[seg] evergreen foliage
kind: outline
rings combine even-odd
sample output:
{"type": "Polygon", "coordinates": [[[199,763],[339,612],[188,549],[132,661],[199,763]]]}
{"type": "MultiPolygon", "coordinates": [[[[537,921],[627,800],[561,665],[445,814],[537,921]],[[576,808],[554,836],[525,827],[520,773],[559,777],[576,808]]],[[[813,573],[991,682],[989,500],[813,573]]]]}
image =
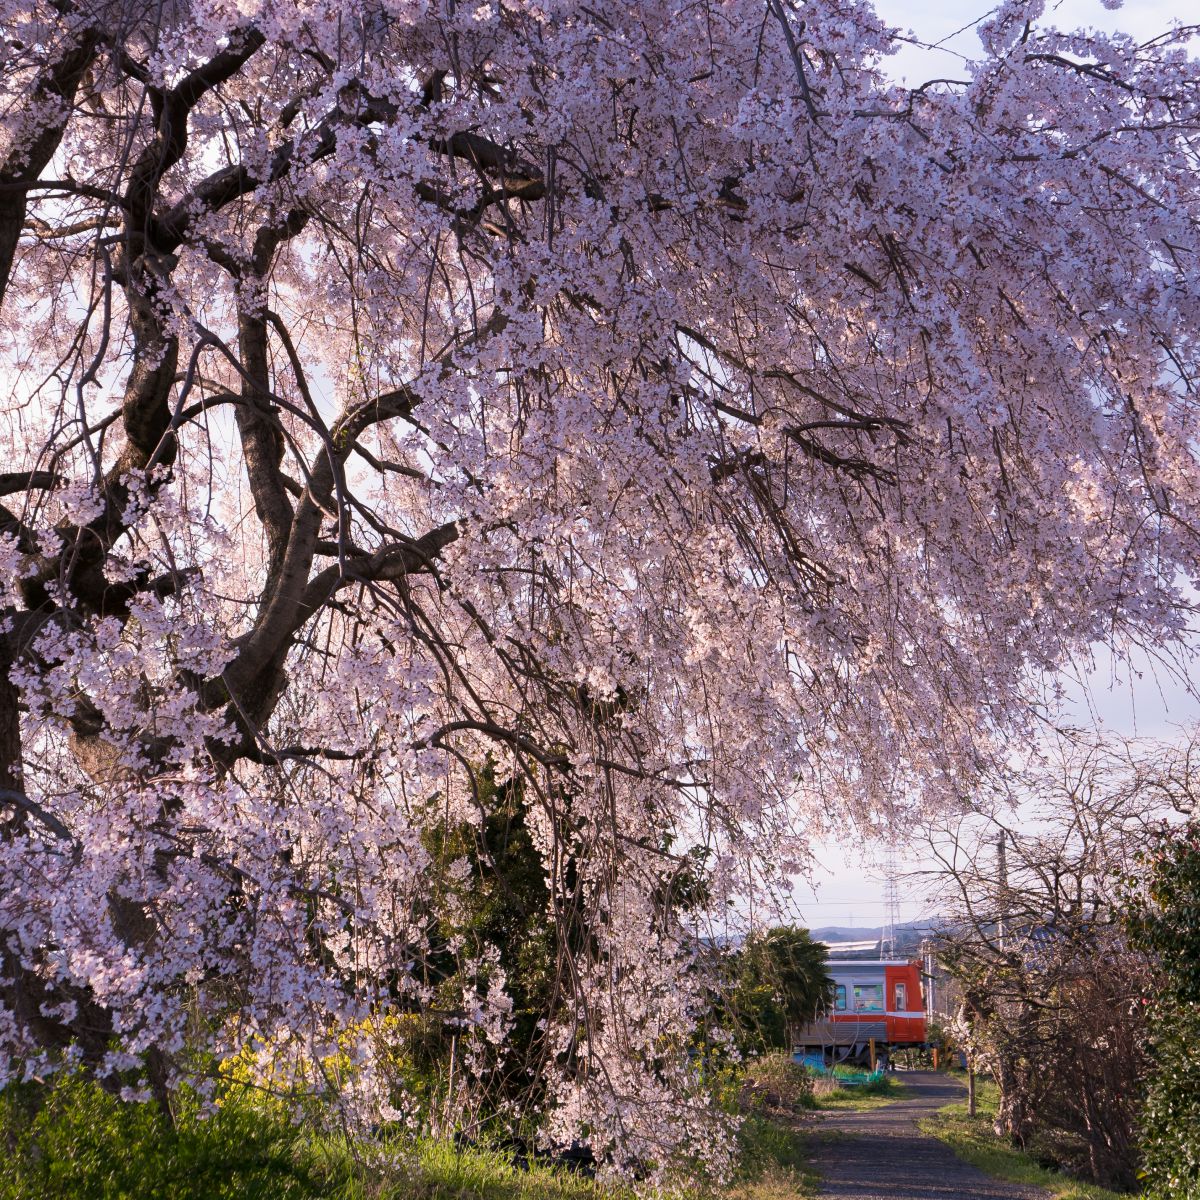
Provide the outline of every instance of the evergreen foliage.
{"type": "Polygon", "coordinates": [[[1158,1200],[1193,1200],[1200,1192],[1200,822],[1193,821],[1184,827],[1164,830],[1153,849],[1145,856],[1145,891],[1138,890],[1131,907],[1130,924],[1134,940],[1158,958],[1163,974],[1161,986],[1150,1000],[1155,1069],[1148,1083],[1142,1118],[1144,1175],[1150,1194],[1158,1200]]]}
{"type": "MultiPolygon", "coordinates": [[[[578,921],[553,921],[545,866],[527,825],[523,789],[519,779],[498,780],[491,761],[475,772],[473,794],[480,818],[475,822],[445,822],[429,827],[422,840],[436,867],[431,874],[430,917],[430,951],[425,964],[427,978],[437,985],[443,1012],[459,1006],[465,987],[477,985],[479,971],[467,965],[485,961],[492,948],[491,972],[499,976],[512,1003],[507,1043],[492,1065],[491,1082],[499,1086],[494,1099],[528,1100],[537,1080],[544,1032],[561,989],[558,972],[562,965],[557,933],[578,933],[578,921]]],[[[451,1051],[452,1027],[432,1022],[423,1046],[427,1066],[446,1068],[451,1051]]],[[[566,863],[565,875],[574,876],[572,864],[566,863]]],[[[563,893],[571,895],[570,880],[563,893]]]]}
{"type": "Polygon", "coordinates": [[[808,930],[792,926],[781,926],[750,937],[734,960],[735,981],[731,996],[731,1005],[743,1048],[750,1051],[790,1050],[800,1029],[814,1018],[829,1001],[834,984],[827,968],[827,950],[822,944],[813,940],[808,930]]]}

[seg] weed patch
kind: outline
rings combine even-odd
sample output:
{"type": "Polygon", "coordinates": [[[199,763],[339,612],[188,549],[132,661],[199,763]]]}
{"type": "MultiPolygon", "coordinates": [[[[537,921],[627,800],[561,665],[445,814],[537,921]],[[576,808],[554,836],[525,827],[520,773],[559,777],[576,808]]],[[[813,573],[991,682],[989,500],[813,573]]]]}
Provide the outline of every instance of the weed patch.
{"type": "Polygon", "coordinates": [[[911,1094],[910,1089],[893,1075],[884,1073],[876,1079],[854,1087],[839,1086],[835,1080],[817,1079],[814,1086],[814,1097],[818,1108],[823,1109],[864,1111],[887,1105],[906,1098],[911,1094]]]}
{"type": "Polygon", "coordinates": [[[810,1166],[811,1154],[810,1134],[755,1114],[744,1119],[739,1131],[740,1165],[733,1184],[725,1194],[728,1200],[791,1200],[817,1196],[820,1179],[810,1166]]]}
{"type": "Polygon", "coordinates": [[[1120,1194],[1097,1186],[1070,1179],[1059,1173],[1039,1165],[1034,1159],[995,1135],[992,1124],[997,1110],[998,1092],[994,1085],[982,1080],[977,1082],[977,1116],[968,1117],[966,1099],[938,1110],[935,1116],[920,1122],[921,1131],[949,1145],[959,1157],[993,1177],[1017,1183],[1035,1185],[1046,1189],[1055,1200],[1126,1200],[1120,1194]]]}

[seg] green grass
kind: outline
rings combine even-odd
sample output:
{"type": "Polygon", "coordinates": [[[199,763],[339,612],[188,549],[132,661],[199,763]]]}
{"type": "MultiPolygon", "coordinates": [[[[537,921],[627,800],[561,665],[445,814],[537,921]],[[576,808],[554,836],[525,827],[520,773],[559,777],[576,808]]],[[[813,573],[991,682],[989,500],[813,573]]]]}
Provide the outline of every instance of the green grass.
{"type": "Polygon", "coordinates": [[[427,1139],[417,1144],[417,1152],[407,1178],[401,1185],[381,1193],[390,1200],[506,1200],[628,1200],[632,1194],[614,1185],[600,1184],[582,1175],[534,1164],[527,1169],[515,1168],[507,1155],[457,1147],[445,1140],[427,1139]]]}
{"type": "Polygon", "coordinates": [[[995,1178],[1044,1187],[1055,1200],[1129,1200],[1120,1194],[1097,1186],[1073,1180],[1041,1166],[1031,1158],[995,1135],[992,1123],[997,1110],[998,1090],[993,1083],[977,1081],[977,1116],[968,1117],[966,1099],[939,1109],[937,1115],[920,1123],[921,1130],[949,1145],[959,1157],[995,1178]]]}
{"type": "Polygon", "coordinates": [[[818,1196],[819,1176],[810,1168],[811,1150],[807,1134],[758,1114],[752,1114],[744,1120],[739,1130],[740,1162],[734,1181],[724,1194],[725,1200],[791,1200],[818,1196]]]}
{"type": "Polygon", "coordinates": [[[818,1109],[864,1111],[884,1106],[909,1097],[912,1091],[893,1075],[885,1074],[870,1083],[852,1087],[837,1087],[830,1091],[818,1091],[815,1098],[818,1109]]]}

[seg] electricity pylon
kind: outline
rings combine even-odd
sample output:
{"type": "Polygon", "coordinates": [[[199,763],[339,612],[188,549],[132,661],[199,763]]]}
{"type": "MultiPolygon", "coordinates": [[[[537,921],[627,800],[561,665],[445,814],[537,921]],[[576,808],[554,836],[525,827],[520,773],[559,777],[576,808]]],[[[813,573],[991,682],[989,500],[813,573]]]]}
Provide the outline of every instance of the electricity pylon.
{"type": "Polygon", "coordinates": [[[884,863],[884,890],[883,895],[885,912],[884,927],[880,945],[880,958],[885,960],[895,958],[896,952],[897,926],[899,922],[899,892],[897,859],[894,847],[889,846],[884,863]]]}

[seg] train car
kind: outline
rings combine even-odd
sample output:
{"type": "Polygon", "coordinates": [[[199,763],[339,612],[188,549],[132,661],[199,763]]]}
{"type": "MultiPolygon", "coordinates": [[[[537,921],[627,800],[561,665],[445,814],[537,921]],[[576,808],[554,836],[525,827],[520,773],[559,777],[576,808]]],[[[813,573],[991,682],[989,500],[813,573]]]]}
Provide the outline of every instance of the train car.
{"type": "Polygon", "coordinates": [[[819,1054],[827,1061],[867,1061],[872,1041],[877,1052],[923,1045],[928,1041],[919,961],[893,960],[834,960],[829,963],[829,971],[834,980],[833,1000],[827,1011],[802,1031],[795,1049],[797,1054],[809,1057],[819,1054]]]}

